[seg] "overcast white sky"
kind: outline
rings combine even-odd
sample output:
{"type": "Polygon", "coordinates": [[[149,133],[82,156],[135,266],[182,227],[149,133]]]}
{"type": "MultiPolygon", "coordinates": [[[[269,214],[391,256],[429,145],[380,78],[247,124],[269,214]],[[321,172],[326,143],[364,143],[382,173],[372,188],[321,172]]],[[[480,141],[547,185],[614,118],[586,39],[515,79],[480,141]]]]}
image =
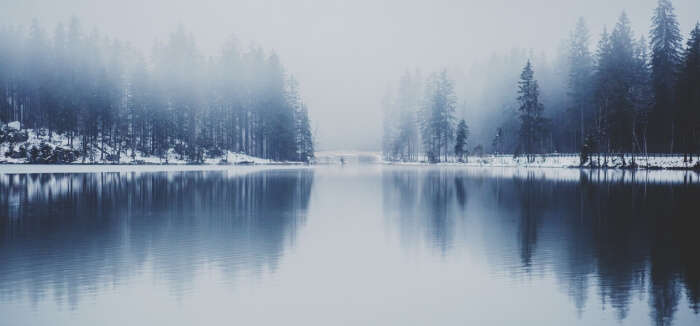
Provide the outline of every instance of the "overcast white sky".
{"type": "MultiPolygon", "coordinates": [[[[32,18],[36,18],[48,29],[74,15],[81,19],[86,29],[96,27],[103,33],[129,42],[148,53],[155,38],[165,39],[181,23],[194,34],[200,51],[207,55],[217,54],[225,38],[234,33],[244,44],[255,41],[266,49],[274,49],[280,56],[288,71],[299,78],[304,99],[310,106],[311,117],[319,129],[319,147],[323,149],[379,149],[381,118],[380,100],[390,82],[394,82],[404,70],[418,68],[428,71],[447,66],[468,68],[473,61],[516,47],[520,47],[553,53],[561,40],[567,35],[580,15],[586,19],[593,36],[597,36],[606,23],[610,28],[624,9],[630,17],[635,33],[648,33],[652,11],[658,0],[486,0],[482,1],[464,0],[356,0],[352,1],[330,0],[202,0],[196,1],[174,0],[60,0],[0,0],[0,24],[30,24],[32,18]]],[[[684,37],[700,17],[700,0],[674,0],[674,4],[684,37]]]]}

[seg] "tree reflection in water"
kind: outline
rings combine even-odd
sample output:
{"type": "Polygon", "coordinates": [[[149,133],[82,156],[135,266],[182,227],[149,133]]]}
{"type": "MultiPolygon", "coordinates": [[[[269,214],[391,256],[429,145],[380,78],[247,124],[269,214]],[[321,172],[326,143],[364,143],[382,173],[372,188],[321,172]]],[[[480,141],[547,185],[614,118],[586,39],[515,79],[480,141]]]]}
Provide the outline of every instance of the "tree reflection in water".
{"type": "Polygon", "coordinates": [[[231,176],[224,172],[200,172],[49,174],[0,175],[0,250],[0,299],[11,301],[27,294],[34,304],[51,292],[60,305],[65,299],[74,308],[81,296],[97,292],[99,288],[127,282],[131,276],[149,268],[160,278],[165,279],[172,293],[179,296],[187,292],[198,271],[205,266],[214,266],[232,279],[242,271],[261,272],[265,270],[274,271],[286,247],[293,244],[298,228],[304,224],[313,180],[313,169],[268,171],[231,176]]]}
{"type": "Polygon", "coordinates": [[[653,182],[633,173],[616,178],[603,172],[580,171],[578,179],[545,177],[531,171],[519,173],[491,176],[470,169],[393,169],[384,172],[384,214],[394,214],[398,221],[402,242],[407,245],[423,238],[442,254],[449,254],[450,248],[473,240],[456,238],[461,233],[459,219],[477,219],[481,229],[477,231],[483,236],[488,257],[494,265],[513,275],[536,273],[551,273],[570,296],[579,313],[585,308],[590,288],[596,287],[603,305],[614,308],[619,319],[626,319],[632,298],[646,296],[651,312],[650,318],[658,325],[669,325],[684,295],[694,313],[699,313],[700,283],[699,235],[700,217],[696,204],[700,197],[700,185],[694,172],[687,172],[693,177],[672,183],[653,182]]]}

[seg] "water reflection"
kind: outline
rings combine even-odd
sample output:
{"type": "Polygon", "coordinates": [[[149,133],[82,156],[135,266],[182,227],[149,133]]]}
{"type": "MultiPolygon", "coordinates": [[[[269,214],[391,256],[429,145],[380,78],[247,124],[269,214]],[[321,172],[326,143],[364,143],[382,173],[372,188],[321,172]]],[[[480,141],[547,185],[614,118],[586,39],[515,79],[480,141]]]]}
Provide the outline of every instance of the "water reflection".
{"type": "Polygon", "coordinates": [[[698,234],[700,219],[696,204],[700,196],[700,184],[696,173],[688,172],[671,182],[666,178],[646,173],[576,171],[577,179],[568,170],[565,177],[546,177],[535,171],[519,171],[493,175],[473,170],[443,168],[439,169],[397,169],[384,170],[383,212],[396,220],[402,244],[408,247],[423,241],[442,254],[447,256],[454,247],[483,248],[496,274],[501,271],[515,279],[528,275],[539,277],[553,276],[558,280],[561,289],[569,295],[579,314],[589,305],[590,289],[595,290],[603,308],[612,307],[621,321],[627,318],[633,300],[643,297],[648,302],[651,320],[657,325],[670,325],[680,305],[687,305],[695,314],[699,314],[700,284],[700,238],[698,234]]]}
{"type": "Polygon", "coordinates": [[[47,296],[53,297],[60,304],[66,303],[75,308],[81,297],[127,282],[133,275],[151,271],[159,279],[165,280],[172,294],[180,296],[188,292],[197,273],[205,268],[216,268],[232,280],[240,273],[274,271],[285,248],[294,243],[297,229],[305,223],[314,171],[301,169],[269,171],[239,175],[228,172],[99,173],[95,174],[30,174],[0,175],[0,296],[6,302],[19,301],[25,294],[35,304],[47,296]]]}
{"type": "Polygon", "coordinates": [[[252,171],[244,174],[227,171],[196,172],[64,174],[0,174],[0,314],[14,324],[146,324],[209,324],[235,317],[245,324],[277,324],[308,317],[310,324],[452,324],[609,325],[620,324],[695,325],[700,318],[700,268],[697,260],[699,215],[693,211],[700,194],[700,178],[693,172],[582,171],[565,169],[529,170],[362,166],[252,171]],[[143,321],[151,315],[164,319],[143,321]],[[122,315],[130,317],[126,322],[116,318],[122,315]]]}

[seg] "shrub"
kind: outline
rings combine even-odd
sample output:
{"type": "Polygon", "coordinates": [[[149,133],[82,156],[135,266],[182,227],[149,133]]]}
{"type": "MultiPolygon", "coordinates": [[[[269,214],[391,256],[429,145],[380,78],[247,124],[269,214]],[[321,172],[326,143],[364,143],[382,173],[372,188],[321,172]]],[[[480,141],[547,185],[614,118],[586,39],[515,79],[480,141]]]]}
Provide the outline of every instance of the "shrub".
{"type": "Polygon", "coordinates": [[[49,144],[42,142],[39,149],[40,153],[40,163],[55,163],[55,157],[51,154],[53,154],[53,150],[49,144]]]}
{"type": "Polygon", "coordinates": [[[14,155],[14,145],[15,144],[11,143],[8,148],[8,151],[4,153],[4,156],[9,157],[13,157],[14,155]]]}
{"type": "Polygon", "coordinates": [[[12,157],[15,158],[22,158],[26,159],[27,157],[27,150],[25,146],[26,145],[20,145],[18,152],[16,153],[16,157],[12,157]]]}
{"type": "Polygon", "coordinates": [[[62,148],[57,146],[53,149],[50,161],[45,162],[48,163],[71,163],[75,161],[80,155],[79,151],[75,150],[67,149],[62,148]]]}
{"type": "Polygon", "coordinates": [[[32,163],[41,163],[39,162],[40,158],[40,150],[34,145],[33,145],[29,153],[29,162],[32,163]]]}
{"type": "Polygon", "coordinates": [[[219,148],[218,147],[214,147],[207,150],[207,157],[212,158],[220,157],[223,156],[224,152],[219,148]]]}
{"type": "Polygon", "coordinates": [[[482,145],[477,145],[473,150],[473,155],[478,156],[480,157],[484,155],[484,150],[482,145]]]}
{"type": "Polygon", "coordinates": [[[6,142],[13,143],[18,143],[26,141],[29,137],[27,132],[14,129],[7,126],[3,126],[0,130],[0,143],[6,142]]]}

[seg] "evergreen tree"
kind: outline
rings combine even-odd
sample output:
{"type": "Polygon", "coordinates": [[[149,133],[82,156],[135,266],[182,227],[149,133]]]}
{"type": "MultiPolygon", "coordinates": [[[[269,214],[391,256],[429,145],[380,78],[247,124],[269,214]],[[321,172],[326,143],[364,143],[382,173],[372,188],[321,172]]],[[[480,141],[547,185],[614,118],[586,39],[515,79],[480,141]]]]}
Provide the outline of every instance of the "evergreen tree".
{"type": "Polygon", "coordinates": [[[294,104],[290,104],[286,99],[284,77],[284,73],[278,58],[274,53],[268,59],[267,65],[269,74],[267,80],[265,100],[265,109],[264,114],[268,117],[264,120],[270,121],[266,124],[265,146],[264,157],[282,161],[293,161],[297,159],[296,136],[296,126],[294,114],[295,112],[294,104]]]}
{"type": "Polygon", "coordinates": [[[396,104],[398,112],[398,127],[395,147],[401,160],[408,161],[415,159],[418,142],[418,133],[416,121],[416,113],[418,105],[418,83],[417,76],[413,76],[408,72],[401,78],[397,95],[396,104]]]}
{"type": "Polygon", "coordinates": [[[609,111],[611,106],[612,90],[611,86],[612,82],[612,71],[613,65],[610,37],[605,27],[598,43],[596,54],[597,61],[594,80],[595,104],[596,108],[595,112],[594,129],[588,143],[589,150],[599,152],[607,152],[608,144],[609,111]]]}
{"type": "Polygon", "coordinates": [[[653,98],[651,80],[651,71],[646,39],[642,35],[636,45],[634,57],[635,61],[630,95],[632,98],[632,104],[634,108],[633,119],[633,153],[637,152],[648,153],[648,136],[649,114],[653,104],[653,98]]]}
{"type": "Polygon", "coordinates": [[[129,146],[132,158],[136,157],[136,152],[139,151],[150,156],[153,152],[153,137],[152,133],[153,115],[149,101],[150,91],[150,83],[149,76],[144,58],[138,55],[130,73],[127,92],[128,96],[127,106],[129,114],[130,126],[129,146]]]}
{"type": "Polygon", "coordinates": [[[677,87],[677,95],[679,112],[677,117],[679,133],[679,149],[684,155],[684,160],[692,159],[692,154],[696,154],[700,153],[700,23],[697,23],[690,34],[684,54],[677,87]]]}
{"type": "Polygon", "coordinates": [[[673,88],[676,82],[678,67],[681,60],[682,38],[674,9],[670,0],[659,0],[652,18],[651,45],[652,81],[655,103],[652,120],[653,146],[654,150],[663,151],[673,151],[673,145],[675,137],[675,128],[673,106],[674,96],[673,88]]]}
{"type": "Polygon", "coordinates": [[[457,100],[454,91],[454,86],[453,81],[448,78],[446,70],[441,72],[434,74],[427,83],[426,90],[425,101],[420,114],[421,129],[423,145],[427,157],[430,162],[440,162],[440,160],[446,160],[449,153],[449,146],[454,136],[454,131],[455,113],[457,100]]]}
{"type": "Polygon", "coordinates": [[[457,127],[457,131],[456,136],[454,152],[459,162],[462,162],[467,154],[467,142],[469,135],[469,130],[467,125],[464,119],[461,119],[457,127]]]}
{"type": "Polygon", "coordinates": [[[297,160],[301,162],[310,162],[314,158],[313,147],[313,141],[307,106],[302,101],[298,92],[298,82],[291,76],[288,83],[287,97],[287,101],[294,111],[295,129],[295,140],[297,160]]]}
{"type": "Polygon", "coordinates": [[[634,110],[633,87],[636,63],[634,38],[627,15],[623,11],[610,37],[610,59],[609,74],[610,107],[608,119],[608,150],[615,152],[629,152],[632,148],[632,143],[634,110]]]}
{"type": "Polygon", "coordinates": [[[521,74],[520,80],[518,83],[518,99],[519,107],[518,107],[520,122],[520,150],[527,155],[531,161],[533,158],[533,154],[541,152],[544,148],[543,143],[545,132],[545,120],[543,116],[544,107],[540,101],[540,92],[538,84],[534,77],[534,73],[530,60],[528,60],[521,74]]]}
{"type": "Polygon", "coordinates": [[[398,150],[396,147],[396,140],[398,137],[398,124],[399,120],[391,89],[387,89],[381,101],[382,107],[382,128],[383,132],[382,139],[382,151],[384,160],[391,161],[397,159],[398,150]]]}
{"type": "Polygon", "coordinates": [[[574,31],[570,38],[568,48],[568,95],[570,99],[571,109],[570,121],[573,125],[575,143],[578,147],[582,146],[585,137],[587,125],[590,120],[591,107],[590,107],[592,92],[591,86],[593,70],[592,66],[593,62],[589,47],[589,36],[588,29],[583,18],[579,18],[574,31]]]}
{"type": "Polygon", "coordinates": [[[504,140],[504,136],[503,129],[498,127],[495,135],[492,141],[492,147],[494,154],[499,154],[503,152],[504,140]]]}
{"type": "MultiPolygon", "coordinates": [[[[70,117],[67,106],[69,102],[68,96],[69,76],[69,69],[68,65],[69,61],[67,54],[66,32],[63,24],[59,23],[56,27],[54,33],[52,54],[53,52],[52,61],[53,69],[50,70],[48,77],[49,79],[48,83],[50,91],[49,99],[47,105],[47,113],[51,118],[48,122],[47,126],[49,130],[49,138],[52,138],[54,132],[61,133],[70,133],[70,117]]],[[[72,148],[72,137],[69,135],[69,144],[72,148]]]]}
{"type": "Polygon", "coordinates": [[[23,128],[33,128],[46,144],[34,161],[61,162],[77,155],[82,162],[105,161],[120,162],[125,156],[135,160],[139,152],[147,156],[155,155],[167,162],[171,156],[198,164],[206,158],[224,158],[224,151],[234,151],[276,160],[309,161],[313,156],[313,142],[307,108],[296,94],[294,101],[286,96],[287,82],[284,69],[275,54],[267,56],[258,46],[241,55],[233,41],[227,41],[220,56],[205,59],[199,55],[193,38],[181,26],[163,43],[155,43],[151,62],[117,40],[107,40],[95,30],[84,35],[79,19],[73,18],[68,25],[57,24],[51,40],[36,21],[32,22],[30,30],[0,27],[0,91],[4,98],[0,103],[0,123],[19,121],[23,128]],[[54,148],[50,140],[57,134],[67,138],[69,150],[54,148]]]}
{"type": "Polygon", "coordinates": [[[314,157],[314,144],[312,132],[306,104],[302,103],[300,104],[299,109],[296,113],[297,118],[297,152],[299,156],[298,160],[302,162],[310,162],[314,157]]]}
{"type": "Polygon", "coordinates": [[[33,20],[29,32],[29,38],[27,42],[27,51],[23,76],[23,88],[25,96],[28,99],[23,108],[23,119],[19,121],[26,127],[33,128],[37,126],[47,124],[49,118],[44,109],[47,102],[47,89],[49,62],[48,56],[50,47],[44,31],[38,23],[37,20],[33,20]]]}
{"type": "Polygon", "coordinates": [[[393,89],[388,90],[382,102],[384,110],[383,123],[383,155],[386,160],[395,160],[410,161],[416,159],[419,146],[418,123],[418,119],[417,114],[420,107],[420,77],[419,73],[412,74],[406,71],[402,76],[399,82],[395,97],[393,89]]]}

